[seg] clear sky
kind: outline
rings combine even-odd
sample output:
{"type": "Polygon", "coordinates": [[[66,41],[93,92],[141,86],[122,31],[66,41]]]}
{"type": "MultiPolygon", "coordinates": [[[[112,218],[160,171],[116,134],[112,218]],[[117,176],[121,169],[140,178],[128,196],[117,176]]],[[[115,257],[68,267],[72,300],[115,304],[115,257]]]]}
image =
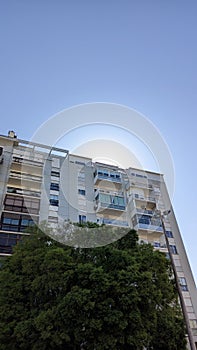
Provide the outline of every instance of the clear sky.
{"type": "Polygon", "coordinates": [[[196,212],[197,183],[196,178],[197,166],[196,162],[197,138],[197,3],[193,0],[188,1],[178,0],[134,0],[97,0],[93,1],[40,0],[29,1],[23,0],[1,0],[0,5],[0,90],[1,134],[6,134],[9,129],[15,130],[20,138],[29,139],[41,124],[54,114],[64,109],[78,104],[90,102],[111,102],[125,105],[138,111],[150,119],[160,131],[170,148],[175,167],[175,193],[173,202],[175,211],[195,278],[197,281],[197,225],[195,221],[196,212]]]}

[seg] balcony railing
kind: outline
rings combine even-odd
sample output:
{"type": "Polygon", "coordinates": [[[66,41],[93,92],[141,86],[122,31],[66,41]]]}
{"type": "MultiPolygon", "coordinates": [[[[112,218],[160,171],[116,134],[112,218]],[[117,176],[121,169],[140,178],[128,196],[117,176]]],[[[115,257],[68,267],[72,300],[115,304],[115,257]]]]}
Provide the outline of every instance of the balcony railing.
{"type": "Polygon", "coordinates": [[[30,175],[31,174],[26,174],[18,172],[11,171],[10,174],[10,178],[14,178],[18,179],[23,180],[35,181],[40,182],[42,181],[42,177],[38,176],[30,175]]]}
{"type": "Polygon", "coordinates": [[[108,210],[112,209],[115,210],[124,211],[126,207],[125,205],[120,205],[112,203],[105,203],[98,200],[96,202],[96,208],[95,206],[96,211],[99,211],[101,209],[107,209],[105,210],[110,209],[108,210]]]}
{"type": "Polygon", "coordinates": [[[144,229],[150,231],[154,231],[163,232],[163,228],[160,226],[148,224],[141,223],[137,223],[139,224],[136,224],[135,228],[136,230],[140,229],[144,229]]]}
{"type": "Polygon", "coordinates": [[[41,162],[39,158],[31,157],[33,158],[25,158],[18,156],[20,157],[14,156],[13,157],[13,162],[16,163],[27,165],[39,166],[43,166],[43,162],[41,162]]]}
{"type": "Polygon", "coordinates": [[[105,173],[107,174],[99,172],[96,171],[94,175],[94,182],[95,184],[97,180],[104,180],[112,182],[121,183],[121,178],[119,174],[105,173]]]}
{"type": "Polygon", "coordinates": [[[143,196],[138,194],[134,194],[134,199],[146,201],[147,203],[147,201],[156,202],[156,199],[153,197],[151,197],[147,196],[149,197],[145,197],[143,196]]]}
{"type": "Polygon", "coordinates": [[[25,196],[38,197],[42,196],[41,195],[40,192],[39,192],[28,190],[17,188],[12,187],[8,187],[7,189],[7,193],[17,194],[25,196]]]}
{"type": "Polygon", "coordinates": [[[111,219],[103,218],[103,223],[108,225],[121,226],[127,227],[128,226],[128,222],[119,220],[113,220],[111,219]]]}
{"type": "Polygon", "coordinates": [[[100,188],[96,188],[94,193],[95,199],[100,193],[114,196],[124,196],[124,192],[122,191],[113,191],[105,190],[100,188]]]}
{"type": "Polygon", "coordinates": [[[136,208],[136,212],[143,215],[145,214],[152,215],[155,213],[151,210],[144,209],[140,209],[136,208]]]}

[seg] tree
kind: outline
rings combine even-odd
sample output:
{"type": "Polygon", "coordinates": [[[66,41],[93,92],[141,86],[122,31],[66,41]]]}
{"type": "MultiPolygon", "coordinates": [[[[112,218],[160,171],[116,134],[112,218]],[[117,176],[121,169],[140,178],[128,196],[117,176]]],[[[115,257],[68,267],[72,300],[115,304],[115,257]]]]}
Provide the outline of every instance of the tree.
{"type": "Polygon", "coordinates": [[[61,244],[44,234],[38,229],[34,229],[32,235],[24,239],[14,250],[14,254],[9,258],[4,260],[0,272],[0,350],[46,350],[103,350],[107,349],[114,350],[186,350],[185,329],[177,298],[176,288],[172,277],[169,262],[162,253],[154,251],[151,245],[137,244],[138,237],[135,231],[129,231],[127,235],[115,242],[106,246],[86,249],[69,247],[61,244]]]}

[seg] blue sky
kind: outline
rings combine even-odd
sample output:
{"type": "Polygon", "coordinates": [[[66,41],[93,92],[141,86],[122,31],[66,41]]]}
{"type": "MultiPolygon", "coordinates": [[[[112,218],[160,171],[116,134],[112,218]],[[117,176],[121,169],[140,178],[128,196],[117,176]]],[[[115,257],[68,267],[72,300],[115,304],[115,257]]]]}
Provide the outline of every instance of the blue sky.
{"type": "Polygon", "coordinates": [[[9,129],[15,130],[20,138],[29,139],[40,125],[57,112],[69,107],[83,103],[96,102],[110,102],[125,105],[138,111],[150,119],[160,131],[170,148],[175,167],[175,186],[174,207],[192,268],[197,281],[197,262],[196,253],[197,239],[195,222],[197,186],[196,176],[197,122],[197,23],[196,19],[197,1],[169,0],[150,0],[96,1],[36,0],[32,1],[20,0],[0,1],[0,44],[1,52],[0,59],[1,133],[6,134],[9,129]]]}

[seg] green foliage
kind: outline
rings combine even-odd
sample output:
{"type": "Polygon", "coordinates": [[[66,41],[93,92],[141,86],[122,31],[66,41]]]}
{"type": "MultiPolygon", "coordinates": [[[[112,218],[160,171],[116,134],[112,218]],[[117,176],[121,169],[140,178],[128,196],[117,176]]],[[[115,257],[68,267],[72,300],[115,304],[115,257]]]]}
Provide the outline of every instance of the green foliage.
{"type": "Polygon", "coordinates": [[[22,243],[17,246],[12,257],[4,260],[0,273],[0,350],[88,350],[178,350],[185,350],[185,331],[177,299],[174,283],[172,279],[168,261],[162,253],[155,252],[150,245],[138,245],[136,232],[132,231],[118,241],[106,246],[86,249],[69,247],[61,244],[45,235],[38,229],[34,229],[32,235],[24,239],[22,243]]]}

